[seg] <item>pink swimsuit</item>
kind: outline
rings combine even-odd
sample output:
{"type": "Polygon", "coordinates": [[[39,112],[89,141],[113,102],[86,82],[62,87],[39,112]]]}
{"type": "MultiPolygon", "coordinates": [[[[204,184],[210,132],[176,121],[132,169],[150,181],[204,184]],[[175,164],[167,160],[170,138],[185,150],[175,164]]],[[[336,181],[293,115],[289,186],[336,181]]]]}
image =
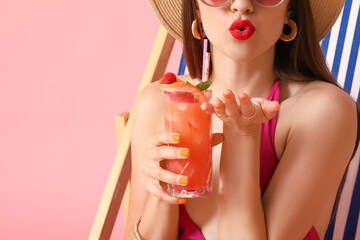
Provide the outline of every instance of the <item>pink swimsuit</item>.
{"type": "MultiPolygon", "coordinates": [[[[274,139],[276,125],[277,119],[277,115],[269,121],[262,124],[261,129],[260,161],[260,184],[262,195],[265,191],[278,164],[278,161],[275,150],[274,139]]],[[[204,236],[199,229],[192,220],[188,214],[184,205],[179,205],[179,234],[180,240],[205,240],[204,236]]],[[[277,101],[279,100],[279,81],[277,81],[271,89],[267,99],[277,101]]],[[[312,226],[308,233],[303,240],[320,240],[317,231],[312,226]]]]}

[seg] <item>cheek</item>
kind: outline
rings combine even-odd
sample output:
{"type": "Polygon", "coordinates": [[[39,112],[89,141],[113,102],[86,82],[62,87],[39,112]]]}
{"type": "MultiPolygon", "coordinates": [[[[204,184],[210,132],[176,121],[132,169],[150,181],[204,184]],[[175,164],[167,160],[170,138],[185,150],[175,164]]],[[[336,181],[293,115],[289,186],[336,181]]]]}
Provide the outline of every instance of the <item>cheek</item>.
{"type": "Polygon", "coordinates": [[[221,26],[220,22],[218,17],[214,17],[216,16],[210,12],[212,11],[203,11],[202,14],[201,19],[202,17],[203,27],[205,32],[208,36],[208,33],[211,34],[219,30],[225,26],[221,26]]]}
{"type": "Polygon", "coordinates": [[[284,27],[284,18],[278,17],[274,18],[274,16],[270,17],[263,17],[265,18],[260,21],[260,24],[257,30],[258,30],[258,34],[260,38],[264,38],[276,42],[280,37],[284,27]]]}
{"type": "Polygon", "coordinates": [[[231,40],[230,35],[225,23],[223,23],[219,20],[218,19],[213,17],[214,18],[209,18],[203,25],[207,38],[214,44],[220,46],[227,42],[231,40]]]}

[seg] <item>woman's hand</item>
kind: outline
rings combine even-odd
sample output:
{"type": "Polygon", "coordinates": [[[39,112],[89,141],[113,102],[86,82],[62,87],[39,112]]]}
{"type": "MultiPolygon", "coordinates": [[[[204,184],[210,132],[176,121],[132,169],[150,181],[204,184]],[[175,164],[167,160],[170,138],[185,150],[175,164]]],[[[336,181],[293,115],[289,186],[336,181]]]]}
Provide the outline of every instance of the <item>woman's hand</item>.
{"type": "Polygon", "coordinates": [[[166,193],[167,184],[181,185],[186,186],[188,182],[188,178],[183,175],[178,175],[169,171],[168,171],[161,166],[162,161],[166,159],[170,161],[177,159],[186,159],[190,154],[189,149],[170,146],[167,144],[177,144],[181,141],[179,134],[166,131],[160,131],[150,139],[149,146],[144,150],[143,157],[144,161],[141,167],[143,175],[143,182],[147,190],[156,197],[171,204],[179,204],[184,203],[184,200],[173,197],[166,193]]]}
{"type": "Polygon", "coordinates": [[[263,123],[271,119],[278,112],[280,108],[280,104],[276,101],[271,101],[261,98],[251,98],[245,93],[241,93],[237,96],[238,102],[234,94],[231,90],[226,90],[223,94],[224,98],[216,98],[211,99],[210,103],[203,103],[201,106],[202,109],[208,113],[214,113],[218,117],[228,126],[233,128],[239,133],[246,133],[259,126],[263,123]]]}
{"type": "MultiPolygon", "coordinates": [[[[143,163],[141,166],[143,177],[143,182],[147,190],[156,197],[161,200],[173,204],[182,204],[187,201],[184,199],[180,199],[171,196],[166,192],[167,184],[181,185],[185,186],[188,184],[188,180],[187,176],[175,174],[165,169],[164,161],[165,159],[170,161],[178,159],[187,159],[190,155],[189,149],[172,146],[168,146],[168,144],[176,144],[180,143],[181,139],[180,135],[176,133],[165,131],[160,131],[150,139],[149,145],[145,150],[143,154],[143,163]]],[[[223,133],[215,133],[213,136],[213,147],[223,141],[223,133]]]]}

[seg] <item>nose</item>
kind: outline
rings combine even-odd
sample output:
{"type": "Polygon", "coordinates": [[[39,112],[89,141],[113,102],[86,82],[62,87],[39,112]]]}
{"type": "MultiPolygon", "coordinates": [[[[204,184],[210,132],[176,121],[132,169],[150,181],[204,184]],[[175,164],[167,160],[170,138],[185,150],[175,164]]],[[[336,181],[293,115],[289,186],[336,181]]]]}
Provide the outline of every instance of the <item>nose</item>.
{"type": "Polygon", "coordinates": [[[254,8],[252,0],[234,0],[231,6],[231,10],[235,12],[240,12],[238,13],[243,14],[253,12],[254,8]]]}

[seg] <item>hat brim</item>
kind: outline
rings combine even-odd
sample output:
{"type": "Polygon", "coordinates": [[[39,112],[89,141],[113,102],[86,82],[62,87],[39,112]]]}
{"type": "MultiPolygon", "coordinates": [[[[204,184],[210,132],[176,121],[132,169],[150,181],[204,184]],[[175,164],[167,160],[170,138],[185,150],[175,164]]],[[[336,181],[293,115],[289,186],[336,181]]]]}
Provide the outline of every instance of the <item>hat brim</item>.
{"type": "MultiPolygon", "coordinates": [[[[149,0],[153,10],[161,23],[173,37],[182,42],[183,41],[182,18],[181,16],[182,12],[182,0],[149,0]]],[[[314,19],[317,39],[322,40],[331,29],[333,25],[336,21],[343,7],[345,0],[310,0],[310,3],[314,19]]]]}

